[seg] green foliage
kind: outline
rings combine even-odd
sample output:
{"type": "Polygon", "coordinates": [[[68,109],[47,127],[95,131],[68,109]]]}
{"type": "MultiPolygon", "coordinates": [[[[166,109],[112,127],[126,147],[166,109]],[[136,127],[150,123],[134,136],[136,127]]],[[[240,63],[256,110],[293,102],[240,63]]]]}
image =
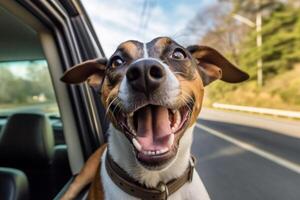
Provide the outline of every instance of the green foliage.
{"type": "Polygon", "coordinates": [[[42,95],[45,97],[43,101],[51,102],[55,101],[55,97],[50,78],[49,72],[45,62],[37,61],[25,62],[27,61],[21,62],[8,62],[0,63],[0,78],[1,82],[0,87],[0,105],[13,104],[18,104],[39,103],[33,97],[42,95]]]}
{"type": "Polygon", "coordinates": [[[248,70],[254,79],[256,76],[256,70],[252,70],[256,68],[256,62],[261,54],[263,60],[263,64],[264,74],[267,79],[272,77],[278,74],[291,69],[295,63],[300,62],[300,13],[298,8],[291,7],[287,4],[283,4],[275,9],[268,17],[263,19],[262,34],[263,42],[261,51],[258,50],[255,43],[256,39],[256,31],[254,30],[250,31],[249,35],[241,45],[241,55],[239,60],[239,64],[246,66],[247,72],[248,70]]]}
{"type": "Polygon", "coordinates": [[[249,106],[265,107],[292,110],[296,110],[300,111],[300,91],[299,87],[300,83],[300,65],[289,71],[287,71],[268,80],[263,88],[258,88],[255,80],[248,81],[237,85],[224,84],[224,82],[220,81],[215,82],[208,86],[207,91],[209,99],[208,98],[207,103],[217,102],[249,106]]]}
{"type": "MultiPolygon", "coordinates": [[[[243,24],[232,29],[228,28],[222,34],[227,31],[227,34],[235,34],[236,42],[234,46],[226,46],[222,48],[216,47],[232,61],[236,63],[240,68],[246,71],[250,74],[250,80],[242,84],[232,85],[219,81],[208,86],[208,102],[218,102],[242,105],[249,105],[261,107],[266,107],[296,110],[300,110],[300,37],[300,6],[293,1],[265,0],[261,0],[261,6],[258,7],[255,0],[248,1],[238,0],[228,0],[232,5],[232,10],[222,18],[228,19],[233,12],[255,21],[256,11],[261,11],[263,16],[262,27],[262,48],[258,49],[256,43],[257,33],[255,28],[250,28],[243,24]],[[264,86],[261,88],[256,85],[257,74],[257,60],[262,56],[263,64],[264,86]],[[230,48],[236,50],[234,51],[230,50],[230,48]],[[236,53],[235,56],[232,52],[236,53]]],[[[219,27],[228,21],[223,20],[214,28],[213,33],[225,28],[219,27]]],[[[219,44],[227,44],[224,42],[219,42],[219,44]]],[[[231,23],[237,23],[233,19],[231,23]]],[[[213,35],[209,31],[208,36],[213,35]]]]}

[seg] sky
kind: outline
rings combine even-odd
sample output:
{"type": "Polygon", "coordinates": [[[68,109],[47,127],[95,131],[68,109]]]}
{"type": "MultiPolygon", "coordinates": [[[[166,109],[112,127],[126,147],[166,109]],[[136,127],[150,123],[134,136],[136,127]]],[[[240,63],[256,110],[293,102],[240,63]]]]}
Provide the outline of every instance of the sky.
{"type": "Polygon", "coordinates": [[[204,10],[206,6],[214,3],[218,0],[81,0],[87,11],[106,55],[109,57],[121,42],[131,39],[138,40],[142,42],[147,42],[158,36],[167,36],[171,37],[183,45],[191,44],[197,42],[199,37],[184,34],[185,27],[189,24],[196,14],[204,10]]]}
{"type": "Polygon", "coordinates": [[[29,68],[32,67],[41,69],[47,67],[47,63],[46,60],[37,60],[33,62],[27,61],[18,61],[4,62],[0,62],[0,70],[4,68],[5,69],[7,69],[12,72],[14,76],[19,77],[23,79],[30,79],[30,75],[28,71],[29,68]]]}

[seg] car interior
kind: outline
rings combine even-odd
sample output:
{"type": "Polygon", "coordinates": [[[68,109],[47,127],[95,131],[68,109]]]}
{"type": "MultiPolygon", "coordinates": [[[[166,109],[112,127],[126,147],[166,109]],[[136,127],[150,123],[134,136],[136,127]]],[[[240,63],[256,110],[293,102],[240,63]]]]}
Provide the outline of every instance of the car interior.
{"type": "Polygon", "coordinates": [[[53,73],[51,76],[47,58],[45,55],[45,40],[37,30],[42,27],[38,23],[31,19],[28,13],[19,12],[21,7],[17,5],[0,5],[0,24],[1,28],[0,35],[0,71],[5,79],[2,79],[0,108],[0,199],[53,199],[70,178],[72,174],[69,162],[66,142],[64,136],[64,124],[62,121],[58,103],[51,80],[53,73]],[[44,93],[38,94],[29,94],[35,87],[44,93]],[[18,95],[21,90],[27,97],[17,101],[18,95]],[[18,17],[11,13],[10,10],[20,13],[18,17]],[[6,100],[2,97],[7,95],[6,100]]]}

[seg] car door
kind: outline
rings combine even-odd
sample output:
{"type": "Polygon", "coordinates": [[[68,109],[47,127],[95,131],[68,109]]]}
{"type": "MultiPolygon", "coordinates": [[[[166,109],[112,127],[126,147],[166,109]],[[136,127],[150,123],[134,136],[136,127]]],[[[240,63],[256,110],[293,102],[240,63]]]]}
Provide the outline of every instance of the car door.
{"type": "MultiPolygon", "coordinates": [[[[44,24],[52,31],[59,52],[57,53],[61,56],[62,70],[64,71],[76,64],[86,60],[98,57],[104,57],[104,53],[92,27],[87,15],[80,2],[75,0],[70,0],[32,1],[28,0],[24,1],[20,0],[18,2],[32,13],[44,24]]],[[[102,127],[105,127],[105,122],[101,118],[101,110],[100,114],[97,108],[101,107],[95,99],[99,95],[95,93],[86,84],[79,86],[68,86],[68,94],[72,99],[72,110],[77,119],[79,132],[81,138],[82,146],[85,157],[88,157],[104,140],[102,133],[102,127]]]]}
{"type": "MultiPolygon", "coordinates": [[[[77,174],[84,162],[95,149],[105,142],[104,132],[107,126],[104,115],[103,108],[98,100],[101,95],[94,91],[86,84],[76,85],[66,85],[59,81],[64,71],[76,64],[89,59],[105,56],[88,17],[80,1],[74,0],[50,0],[45,1],[23,0],[18,0],[14,2],[4,2],[4,6],[21,19],[27,17],[31,19],[27,22],[33,26],[40,26],[42,31],[38,33],[49,68],[53,85],[61,115],[61,119],[63,123],[64,134],[68,150],[69,162],[73,175],[77,174]],[[24,16],[19,13],[25,12],[24,16]]],[[[71,177],[69,183],[73,182],[71,177]]],[[[59,193],[56,198],[59,199],[59,193]]]]}

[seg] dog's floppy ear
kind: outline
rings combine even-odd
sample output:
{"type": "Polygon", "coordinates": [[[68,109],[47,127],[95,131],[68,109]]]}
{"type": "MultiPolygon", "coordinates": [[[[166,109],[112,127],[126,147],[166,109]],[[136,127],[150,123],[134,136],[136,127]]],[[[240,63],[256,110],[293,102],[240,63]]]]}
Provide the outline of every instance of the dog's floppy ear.
{"type": "Polygon", "coordinates": [[[204,46],[195,45],[187,47],[188,50],[191,54],[197,61],[199,71],[205,86],[215,80],[220,79],[226,82],[232,83],[236,83],[244,81],[248,79],[249,75],[236,67],[231,63],[222,55],[217,51],[214,49],[207,46],[204,46]]]}
{"type": "Polygon", "coordinates": [[[86,61],[82,63],[76,65],[67,70],[61,78],[62,81],[66,83],[73,84],[81,83],[82,82],[87,81],[90,86],[95,87],[99,86],[101,84],[102,80],[104,77],[107,60],[106,58],[101,58],[99,59],[95,59],[86,61]]]}

